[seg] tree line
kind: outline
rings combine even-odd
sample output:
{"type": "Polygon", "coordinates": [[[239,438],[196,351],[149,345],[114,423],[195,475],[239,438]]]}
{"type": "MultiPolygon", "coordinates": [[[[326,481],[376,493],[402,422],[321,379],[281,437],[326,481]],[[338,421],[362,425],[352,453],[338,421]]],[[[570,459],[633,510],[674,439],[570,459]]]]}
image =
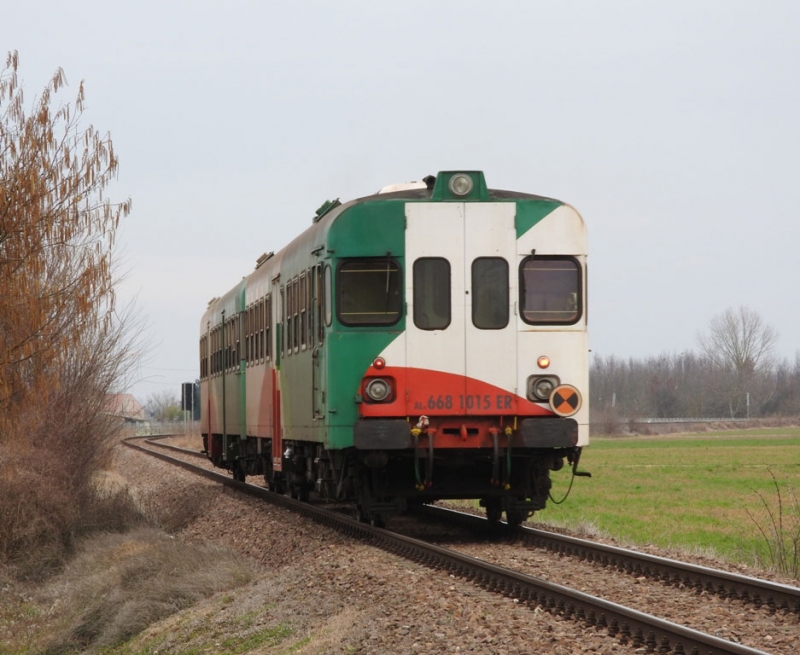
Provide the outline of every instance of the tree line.
{"type": "Polygon", "coordinates": [[[746,307],[729,309],[713,318],[706,330],[697,336],[698,350],[675,354],[663,354],[642,359],[594,355],[590,370],[590,399],[593,424],[615,419],[634,420],[645,418],[746,418],[800,415],[800,351],[792,361],[776,359],[774,349],[778,335],[774,328],[766,324],[758,313],[746,307]]]}

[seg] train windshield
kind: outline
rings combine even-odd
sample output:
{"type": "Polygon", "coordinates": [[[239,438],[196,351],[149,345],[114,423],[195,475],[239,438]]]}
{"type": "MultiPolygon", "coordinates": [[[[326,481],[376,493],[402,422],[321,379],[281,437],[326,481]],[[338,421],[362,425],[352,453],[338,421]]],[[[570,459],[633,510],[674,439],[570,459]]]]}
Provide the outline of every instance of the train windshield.
{"type": "Polygon", "coordinates": [[[344,261],[339,267],[337,273],[337,316],[342,324],[352,326],[368,326],[391,325],[399,321],[403,305],[401,270],[397,262],[389,257],[357,259],[344,261]]]}
{"type": "Polygon", "coordinates": [[[577,260],[571,257],[531,256],[522,261],[520,269],[520,298],[521,314],[524,321],[530,324],[574,324],[580,319],[582,303],[581,284],[581,268],[577,260]]]}

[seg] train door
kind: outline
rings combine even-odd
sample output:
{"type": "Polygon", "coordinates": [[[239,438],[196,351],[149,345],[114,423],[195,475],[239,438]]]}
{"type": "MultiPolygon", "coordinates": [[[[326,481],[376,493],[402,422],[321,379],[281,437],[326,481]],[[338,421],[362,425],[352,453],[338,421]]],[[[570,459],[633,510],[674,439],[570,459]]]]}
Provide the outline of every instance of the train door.
{"type": "Polygon", "coordinates": [[[271,440],[273,471],[282,472],[282,441],[280,371],[282,356],[282,318],[284,309],[283,302],[284,291],[280,286],[280,274],[272,279],[272,286],[270,310],[270,338],[275,340],[271,343],[272,361],[272,366],[268,366],[272,376],[272,396],[271,400],[272,414],[271,418],[272,426],[272,436],[271,440]]]}
{"type": "Polygon", "coordinates": [[[464,407],[467,414],[512,414],[516,409],[514,401],[517,379],[517,337],[515,313],[517,292],[515,203],[465,203],[464,253],[465,307],[465,335],[466,387],[464,407]]]}
{"type": "Polygon", "coordinates": [[[326,395],[324,385],[325,376],[323,338],[324,340],[324,285],[323,276],[324,266],[321,262],[313,268],[311,277],[312,293],[312,306],[309,313],[311,325],[309,346],[312,350],[312,421],[321,421],[325,416],[326,395]]]}
{"type": "Polygon", "coordinates": [[[407,313],[406,324],[407,410],[409,416],[452,414],[462,400],[465,392],[466,361],[465,348],[465,285],[463,260],[464,254],[464,203],[407,203],[406,208],[406,229],[405,273],[407,313]]]}
{"type": "Polygon", "coordinates": [[[408,371],[407,413],[411,416],[423,414],[436,415],[513,413],[513,395],[516,384],[516,326],[512,309],[516,291],[516,255],[515,208],[513,203],[407,203],[406,208],[406,301],[408,305],[406,324],[406,363],[408,371]]]}

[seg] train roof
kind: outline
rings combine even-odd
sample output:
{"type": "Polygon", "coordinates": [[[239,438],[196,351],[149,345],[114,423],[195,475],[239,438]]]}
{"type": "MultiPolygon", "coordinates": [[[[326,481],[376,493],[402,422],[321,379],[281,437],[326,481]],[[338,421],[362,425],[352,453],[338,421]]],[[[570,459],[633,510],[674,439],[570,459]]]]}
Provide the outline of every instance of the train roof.
{"type": "Polygon", "coordinates": [[[436,176],[430,175],[421,180],[384,186],[378,192],[346,201],[342,203],[337,199],[333,201],[326,201],[317,211],[312,223],[330,223],[346,210],[358,204],[391,200],[405,200],[421,202],[428,201],[465,201],[469,202],[480,201],[533,201],[563,204],[562,201],[544,196],[521,192],[487,188],[483,171],[441,171],[436,176]],[[454,191],[452,185],[459,178],[468,184],[461,192],[454,191]]]}
{"type": "MultiPolygon", "coordinates": [[[[370,195],[357,198],[345,204],[388,199],[431,200],[433,195],[433,188],[412,188],[386,192],[382,190],[376,193],[370,195]]],[[[488,189],[489,199],[498,201],[507,200],[534,200],[554,202],[561,202],[555,199],[543,196],[521,192],[495,189],[488,189]]]]}

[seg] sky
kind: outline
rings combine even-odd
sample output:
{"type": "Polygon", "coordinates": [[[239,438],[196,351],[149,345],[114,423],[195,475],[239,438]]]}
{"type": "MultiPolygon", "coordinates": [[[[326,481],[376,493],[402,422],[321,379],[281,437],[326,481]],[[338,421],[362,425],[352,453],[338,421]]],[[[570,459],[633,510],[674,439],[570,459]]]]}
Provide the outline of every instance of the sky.
{"type": "Polygon", "coordinates": [[[280,249],[307,226],[323,200],[365,196],[388,184],[416,180],[442,170],[484,170],[489,186],[558,198],[576,207],[587,223],[589,238],[589,339],[594,356],[643,357],[698,349],[697,334],[729,307],[748,306],[780,333],[776,355],[793,360],[800,347],[799,256],[800,156],[800,3],[772,1],[698,0],[665,3],[436,0],[416,1],[169,1],[108,2],[39,0],[15,5],[12,20],[0,21],[0,48],[19,52],[19,76],[30,104],[59,66],[70,84],[58,98],[71,102],[82,79],[86,90],[85,124],[110,134],[120,161],[119,178],[108,190],[113,200],[133,199],[133,210],[120,229],[118,304],[136,306],[146,323],[146,355],[129,388],[141,401],[198,377],[199,322],[207,303],[250,272],[261,253],[280,249]]]}

